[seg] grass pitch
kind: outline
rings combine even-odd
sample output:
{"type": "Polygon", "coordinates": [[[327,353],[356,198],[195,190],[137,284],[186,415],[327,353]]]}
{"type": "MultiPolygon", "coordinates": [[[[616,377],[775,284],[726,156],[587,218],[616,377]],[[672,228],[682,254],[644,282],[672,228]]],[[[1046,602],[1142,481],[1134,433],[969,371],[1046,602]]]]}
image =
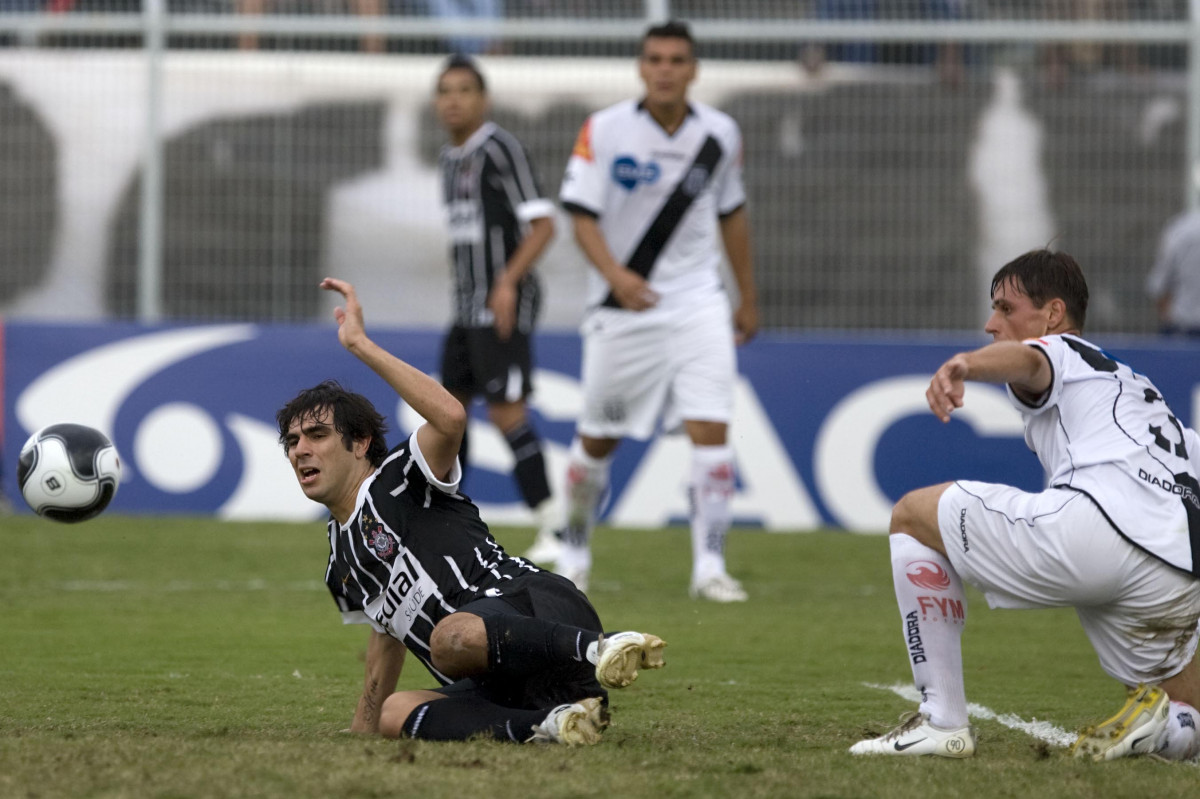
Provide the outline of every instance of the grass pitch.
{"type": "MultiPolygon", "coordinates": [[[[865,733],[886,731],[912,703],[867,684],[911,684],[892,592],[886,539],[825,532],[798,535],[734,532],[728,551],[732,571],[744,579],[752,597],[746,605],[720,606],[688,600],[689,541],[686,530],[598,532],[591,595],[607,627],[646,629],[667,639],[667,667],[612,695],[614,720],[601,745],[584,749],[523,746],[482,741],[455,744],[367,739],[345,734],[360,689],[367,628],[343,626],[321,582],[327,549],[322,525],[236,524],[208,520],[104,517],[81,526],[64,526],[25,516],[0,519],[0,550],[6,579],[0,587],[0,797],[392,797],[491,799],[538,797],[1093,797],[1194,795],[1200,770],[1139,759],[1099,764],[1068,760],[1061,751],[993,721],[978,721],[979,755],[970,761],[851,758],[844,750],[865,733]]],[[[972,592],[964,650],[969,699],[991,709],[1073,730],[1118,708],[1123,691],[1103,675],[1071,611],[993,612],[972,592]]],[[[401,679],[401,688],[432,687],[432,680],[414,659],[401,679]]],[[[518,552],[532,540],[531,530],[498,529],[498,540],[518,552]]]]}

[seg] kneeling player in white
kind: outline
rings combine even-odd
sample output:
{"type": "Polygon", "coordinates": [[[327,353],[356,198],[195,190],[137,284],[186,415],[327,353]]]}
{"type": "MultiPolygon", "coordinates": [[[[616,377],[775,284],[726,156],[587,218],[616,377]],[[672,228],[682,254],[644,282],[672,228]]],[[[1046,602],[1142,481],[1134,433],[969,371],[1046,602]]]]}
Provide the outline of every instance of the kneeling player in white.
{"type": "Polygon", "coordinates": [[[976,738],[969,724],[962,672],[961,637],[967,611],[963,581],[979,588],[994,608],[1074,607],[1106,673],[1128,686],[1127,702],[1115,716],[1080,733],[1072,754],[1102,760],[1149,753],[1180,760],[1199,756],[1200,667],[1196,660],[1200,591],[1200,437],[1178,422],[1150,380],[1081,338],[1089,293],[1082,272],[1069,255],[1041,250],[1025,254],[1001,268],[992,281],[993,312],[985,328],[995,343],[975,351],[956,355],[938,369],[926,394],[930,407],[943,422],[964,402],[964,381],[1003,383],[1025,420],[1025,440],[1047,470],[1049,489],[1036,495],[1001,485],[962,481],[919,489],[904,496],[893,510],[890,537],[894,583],[910,665],[923,699],[919,708],[888,734],[854,744],[851,754],[972,756],[976,738]]]}

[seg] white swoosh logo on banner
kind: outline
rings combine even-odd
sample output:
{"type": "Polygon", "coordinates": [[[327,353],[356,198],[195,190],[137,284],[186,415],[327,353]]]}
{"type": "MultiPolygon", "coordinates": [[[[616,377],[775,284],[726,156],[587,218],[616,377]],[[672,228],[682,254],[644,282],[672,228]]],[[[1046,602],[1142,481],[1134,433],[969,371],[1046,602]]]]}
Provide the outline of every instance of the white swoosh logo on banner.
{"type": "Polygon", "coordinates": [[[121,405],[138,386],[157,372],[194,355],[217,347],[251,340],[257,335],[255,326],[245,324],[194,328],[153,333],[107,344],[74,356],[50,368],[30,384],[16,400],[17,421],[28,431],[35,431],[46,425],[66,421],[87,425],[113,436],[116,415],[121,405]]]}

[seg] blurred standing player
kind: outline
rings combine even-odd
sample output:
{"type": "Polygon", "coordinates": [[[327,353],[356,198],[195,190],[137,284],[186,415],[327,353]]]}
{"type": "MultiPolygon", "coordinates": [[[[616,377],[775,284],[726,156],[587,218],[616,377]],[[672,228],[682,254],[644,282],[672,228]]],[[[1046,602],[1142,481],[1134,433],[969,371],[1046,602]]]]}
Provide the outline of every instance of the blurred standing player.
{"type": "Polygon", "coordinates": [[[1166,226],[1160,236],[1156,260],[1146,282],[1147,292],[1155,302],[1162,333],[1200,337],[1200,210],[1189,210],[1172,219],[1166,226]]]}
{"type": "Polygon", "coordinates": [[[567,518],[557,570],[585,588],[591,567],[590,538],[608,481],[612,454],[622,437],[646,439],[654,435],[661,414],[666,430],[682,425],[693,445],[690,482],[693,563],[691,596],[721,602],[743,601],[748,597],[741,584],[727,573],[724,552],[734,485],[734,452],[727,442],[736,373],[735,343],[747,342],[758,330],[758,314],[741,166],[741,135],[737,124],[721,111],[688,100],[686,92],[698,73],[693,40],[685,23],[671,22],[648,29],[643,39],[639,65],[645,98],[625,101],[593,114],[584,124],[567,167],[560,198],[573,219],[575,238],[592,266],[587,313],[581,327],[584,340],[582,379],[585,400],[571,451],[567,482],[567,518]],[[723,243],[741,298],[732,313],[719,274],[723,243]]]}
{"type": "MultiPolygon", "coordinates": [[[[455,55],[445,64],[436,84],[435,111],[451,142],[440,152],[440,173],[451,241],[451,259],[454,275],[455,320],[445,340],[441,370],[443,384],[467,409],[476,395],[487,400],[489,418],[505,437],[515,457],[514,476],[522,497],[537,519],[540,533],[527,557],[538,562],[552,561],[557,551],[556,521],[541,443],[527,413],[526,398],[532,391],[531,338],[540,303],[540,287],[533,267],[554,235],[554,202],[543,197],[527,154],[517,138],[487,119],[489,104],[484,77],[472,59],[455,55]]],[[[464,432],[459,458],[464,470],[468,463],[468,439],[464,432]]]]}
{"type": "Polygon", "coordinates": [[[890,528],[892,568],[904,639],[921,704],[899,727],[882,737],[858,742],[851,754],[966,757],[975,753],[975,735],[968,722],[962,665],[961,638],[966,616],[965,581],[981,590],[993,608],[1074,607],[1104,671],[1130,688],[1126,704],[1113,718],[1083,731],[1071,751],[1099,760],[1154,753],[1175,760],[1200,755],[1200,667],[1196,660],[1200,587],[1200,435],[1181,425],[1150,380],[1082,338],[1089,293],[1082,271],[1071,256],[1040,249],[1018,257],[995,273],[991,288],[993,311],[985,328],[995,341],[982,349],[953,356],[937,370],[926,393],[931,411],[945,423],[964,404],[965,381],[1002,383],[1025,422],[1025,441],[1040,459],[1051,487],[1037,494],[972,480],[946,483],[909,492],[894,507],[890,528]]]}
{"type": "Polygon", "coordinates": [[[507,555],[493,539],[472,502],[457,490],[462,473],[456,457],[467,418],[464,408],[437,381],[379,347],[366,335],[361,307],[351,284],[326,278],[321,287],[343,294],[345,306],[335,311],[340,343],[381,377],[425,422],[390,452],[384,439],[385,421],[366,398],[329,381],[302,392],[277,413],[279,436],[304,495],[329,508],[329,557],[325,580],[347,623],[370,624],[363,691],[351,726],[351,731],[437,740],[463,740],[479,735],[512,742],[541,741],[572,745],[597,743],[607,722],[606,689],[627,686],[641,669],[662,667],[662,640],[636,631],[601,635],[601,622],[586,597],[565,579],[507,555]],[[443,687],[432,690],[394,691],[407,653],[412,651],[443,687]]]}

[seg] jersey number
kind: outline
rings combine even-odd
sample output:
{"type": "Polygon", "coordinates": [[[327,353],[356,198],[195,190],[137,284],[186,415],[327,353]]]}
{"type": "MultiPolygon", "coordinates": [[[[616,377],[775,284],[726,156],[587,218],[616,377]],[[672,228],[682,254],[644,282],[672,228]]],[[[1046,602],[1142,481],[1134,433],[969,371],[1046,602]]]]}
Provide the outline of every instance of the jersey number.
{"type": "MultiPolygon", "coordinates": [[[[1187,460],[1189,456],[1184,440],[1182,427],[1176,418],[1168,412],[1167,419],[1178,435],[1178,441],[1174,441],[1163,435],[1164,425],[1148,425],[1148,430],[1154,437],[1156,446],[1168,453],[1173,453],[1176,457],[1187,460]]],[[[1145,389],[1144,395],[1146,403],[1164,402],[1162,396],[1152,389],[1145,389]]]]}

